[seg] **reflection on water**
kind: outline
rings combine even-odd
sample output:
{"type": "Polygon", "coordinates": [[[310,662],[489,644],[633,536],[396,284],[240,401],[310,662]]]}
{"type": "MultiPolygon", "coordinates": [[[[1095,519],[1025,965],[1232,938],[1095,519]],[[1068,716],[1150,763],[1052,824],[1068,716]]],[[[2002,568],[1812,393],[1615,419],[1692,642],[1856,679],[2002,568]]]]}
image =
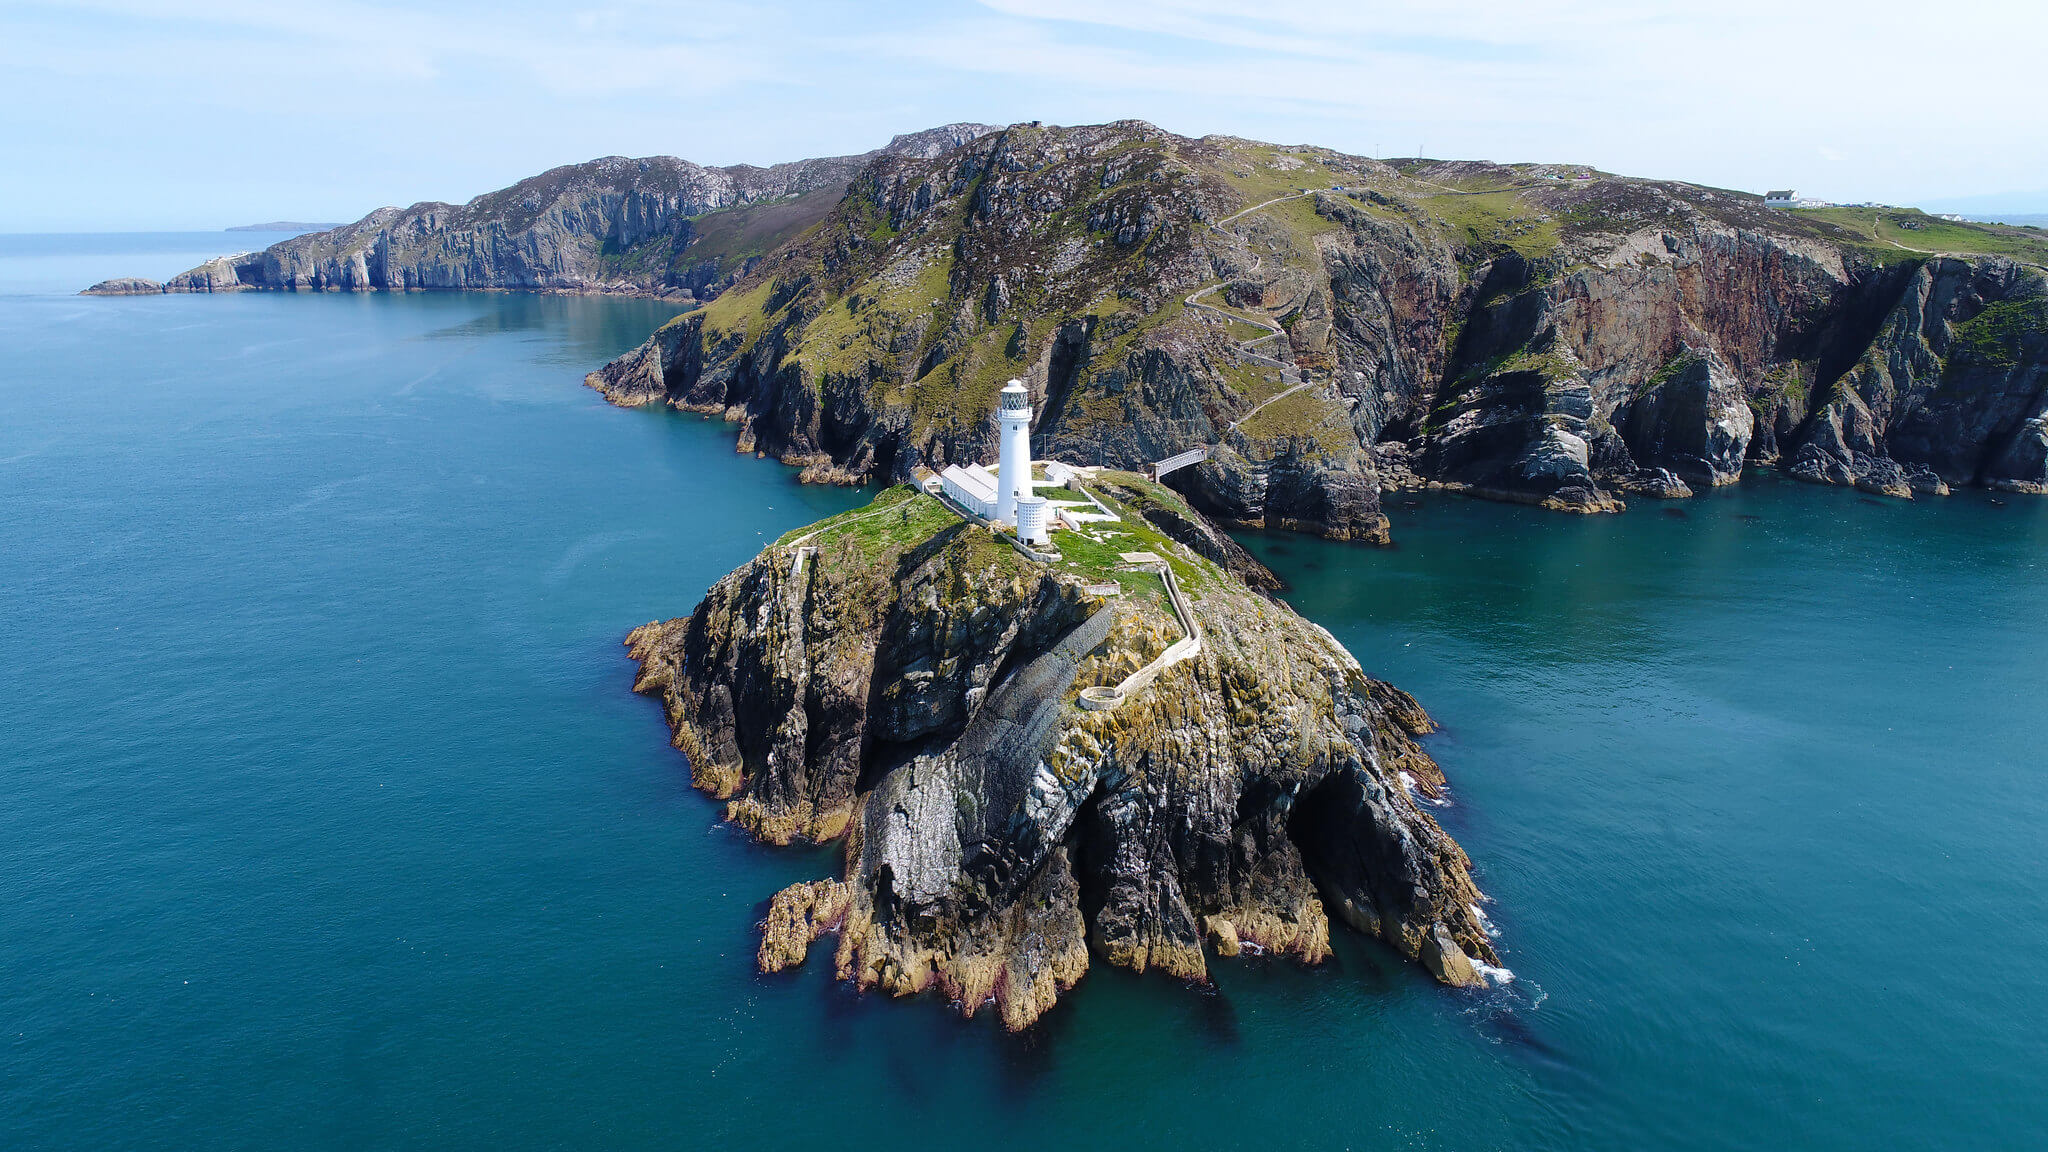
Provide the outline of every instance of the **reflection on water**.
{"type": "Polygon", "coordinates": [[[540,356],[545,362],[592,368],[617,354],[615,349],[630,348],[686,309],[669,302],[649,299],[490,292],[491,304],[464,320],[425,334],[425,339],[465,341],[497,334],[530,334],[543,336],[540,356]]]}
{"type": "Polygon", "coordinates": [[[264,248],[295,234],[220,232],[95,233],[0,234],[0,296],[33,295],[71,296],[98,282],[115,277],[137,276],[162,281],[217,257],[264,248]]]}

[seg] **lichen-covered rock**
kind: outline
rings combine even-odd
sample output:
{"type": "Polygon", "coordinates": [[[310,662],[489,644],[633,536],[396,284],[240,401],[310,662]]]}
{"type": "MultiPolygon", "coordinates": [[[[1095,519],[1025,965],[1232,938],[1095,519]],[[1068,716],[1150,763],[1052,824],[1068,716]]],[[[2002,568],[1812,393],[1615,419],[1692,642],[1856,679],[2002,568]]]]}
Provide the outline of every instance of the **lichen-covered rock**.
{"type": "Polygon", "coordinates": [[[1074,559],[1038,565],[909,488],[778,544],[716,585],[691,617],[643,626],[628,639],[641,670],[636,689],[660,697],[697,784],[728,800],[729,816],[767,840],[846,838],[845,877],[796,885],[770,900],[758,961],[767,972],[801,963],[818,934],[838,933],[833,965],[844,980],[901,995],[936,990],[970,1016],[989,1003],[1010,1029],[1035,1020],[1098,959],[1135,970],[1204,979],[1211,956],[1256,952],[1316,963],[1330,955],[1331,917],[1381,939],[1452,985],[1480,982],[1470,960],[1496,961],[1466,857],[1419,802],[1443,787],[1442,773],[1416,741],[1433,726],[1414,699],[1372,678],[1328,635],[1197,550],[1217,533],[1168,491],[1127,474],[1108,476],[1098,492],[1125,516],[1094,543],[1068,537],[1074,559]],[[1083,557],[1146,549],[1169,559],[1200,643],[1111,711],[1075,707],[1080,688],[1123,682],[1161,655],[1186,650],[1183,624],[1154,575],[1108,570],[1083,557]],[[1104,600],[1088,590],[1114,578],[1127,592],[1104,600]]]}

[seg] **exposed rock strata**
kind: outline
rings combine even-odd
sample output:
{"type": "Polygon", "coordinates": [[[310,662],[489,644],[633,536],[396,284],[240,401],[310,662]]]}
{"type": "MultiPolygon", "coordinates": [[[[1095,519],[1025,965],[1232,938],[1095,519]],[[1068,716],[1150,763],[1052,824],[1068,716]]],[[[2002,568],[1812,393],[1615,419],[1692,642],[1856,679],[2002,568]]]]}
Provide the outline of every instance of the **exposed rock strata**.
{"type": "MultiPolygon", "coordinates": [[[[2040,268],[2000,256],[1923,258],[1819,216],[1764,209],[1757,196],[1545,166],[1374,160],[1225,138],[1183,139],[1135,121],[1086,128],[1012,127],[933,158],[876,157],[821,226],[762,261],[720,305],[683,319],[589,379],[617,403],[666,402],[736,422],[742,447],[805,465],[819,479],[884,479],[989,453],[994,442],[992,390],[1011,375],[1028,379],[1040,408],[1038,451],[1133,469],[1193,447],[1212,447],[1210,459],[1172,481],[1219,521],[1384,540],[1380,491],[1428,484],[1577,512],[1621,511],[1627,496],[1679,497],[1737,480],[1746,466],[1780,465],[1799,477],[1905,496],[1968,483],[2028,492],[2044,487],[2044,283],[2040,268]],[[1315,386],[1272,400],[1305,370],[1315,386]]],[[[2048,242],[1986,226],[1983,243],[2043,255],[2048,242]]]]}
{"type": "Polygon", "coordinates": [[[1145,496],[1146,510],[1123,504],[1131,542],[1171,557],[1204,635],[1203,647],[1112,712],[1075,708],[1079,688],[1121,680],[1180,636],[1178,623],[1137,577],[1130,594],[1104,601],[1086,590],[1103,577],[1072,565],[1039,566],[902,488],[803,542],[775,546],[717,584],[690,618],[645,625],[629,637],[641,691],[660,698],[698,786],[728,800],[728,816],[770,842],[846,840],[845,876],[790,887],[769,903],[758,960],[765,972],[801,964],[818,934],[838,934],[832,962],[843,980],[901,995],[936,989],[970,1015],[992,1002],[1007,1028],[1023,1028],[1097,961],[1201,980],[1212,959],[1250,948],[1314,963],[1329,955],[1330,918],[1382,939],[1451,985],[1483,982],[1472,960],[1495,962],[1465,855],[1418,802],[1443,786],[1443,775],[1415,740],[1432,726],[1411,697],[1369,677],[1331,637],[1152,526],[1144,511],[1168,511],[1200,535],[1215,531],[1165,491],[1128,476],[1106,487],[1145,496]]]}

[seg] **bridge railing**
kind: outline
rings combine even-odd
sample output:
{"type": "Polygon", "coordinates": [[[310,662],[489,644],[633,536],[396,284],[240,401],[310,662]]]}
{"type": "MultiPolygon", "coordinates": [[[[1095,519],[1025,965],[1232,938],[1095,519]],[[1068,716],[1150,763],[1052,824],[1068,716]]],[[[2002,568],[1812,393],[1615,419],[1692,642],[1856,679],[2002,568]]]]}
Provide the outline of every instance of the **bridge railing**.
{"type": "Polygon", "coordinates": [[[1211,446],[1205,446],[1177,454],[1156,462],[1152,466],[1153,478],[1157,480],[1178,469],[1204,461],[1210,456],[1211,446]]]}

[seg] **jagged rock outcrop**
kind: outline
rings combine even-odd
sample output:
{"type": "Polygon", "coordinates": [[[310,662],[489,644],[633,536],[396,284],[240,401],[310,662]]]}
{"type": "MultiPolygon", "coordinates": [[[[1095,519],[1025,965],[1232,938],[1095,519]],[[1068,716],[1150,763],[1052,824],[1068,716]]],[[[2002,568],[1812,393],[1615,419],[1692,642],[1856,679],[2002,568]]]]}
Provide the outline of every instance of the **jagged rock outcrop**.
{"type": "Polygon", "coordinates": [[[1910,497],[1914,492],[1945,492],[1949,485],[1980,485],[2019,492],[2048,492],[2048,471],[2044,471],[2044,425],[2048,425],[2048,276],[2009,260],[1940,258],[1915,268],[1874,336],[1853,363],[1817,395],[1814,411],[1800,430],[1790,463],[1792,475],[1818,482],[1850,485],[1881,494],[1910,497]]]}
{"type": "MultiPolygon", "coordinates": [[[[1678,498],[1738,479],[1746,466],[1778,464],[1801,476],[1905,495],[1969,482],[2031,491],[2042,452],[2039,327],[2020,304],[2039,292],[2040,269],[1997,256],[1919,258],[1839,217],[1767,210],[1756,196],[1551,167],[1375,160],[1218,137],[1190,141],[1134,121],[1086,128],[1013,127],[932,159],[877,158],[823,225],[758,266],[720,306],[686,318],[589,379],[617,403],[667,402],[739,423],[741,447],[801,464],[817,479],[903,478],[915,467],[984,456],[993,444],[992,390],[1011,375],[1027,379],[1042,410],[1034,441],[1042,454],[1132,468],[1201,446],[1210,456],[1171,481],[1218,521],[1384,541],[1380,491],[1428,484],[1571,511],[1621,511],[1626,495],[1678,498]],[[1985,323],[1951,355],[1947,329],[2001,306],[1985,323]]],[[[2048,241],[1986,226],[1984,243],[2048,254],[2048,241]]]]}
{"type": "Polygon", "coordinates": [[[380,291],[504,289],[661,295],[687,301],[714,297],[768,251],[815,222],[838,202],[848,182],[875,155],[934,156],[992,130],[988,125],[955,124],[897,137],[884,149],[862,155],[814,159],[763,167],[706,167],[673,157],[607,158],[558,168],[459,205],[432,202],[380,209],[354,223],[294,237],[264,250],[216,259],[165,282],[165,292],[211,292],[265,289],[304,291],[380,291]]]}
{"type": "Polygon", "coordinates": [[[660,698],[698,786],[728,800],[728,816],[770,842],[846,839],[844,876],[791,886],[769,902],[758,961],[766,972],[801,964],[818,934],[838,934],[833,963],[842,979],[901,995],[937,989],[970,1016],[991,1001],[1007,1027],[1025,1027],[1097,961],[1200,980],[1215,955],[1255,950],[1315,963],[1329,955],[1330,918],[1384,940],[1449,984],[1483,983],[1478,963],[1497,963],[1465,856],[1420,803],[1443,787],[1443,775],[1416,740],[1432,726],[1413,698],[1369,677],[1330,636],[1177,539],[1221,536],[1171,493],[1129,475],[1109,477],[1100,492],[1125,518],[1093,541],[1066,536],[1067,561],[1038,565],[909,488],[777,544],[715,586],[691,617],[646,625],[629,637],[641,691],[660,698]],[[1167,556],[1186,592],[1201,646],[1111,711],[1076,707],[1080,688],[1119,683],[1183,636],[1155,575],[1103,568],[1097,557],[1133,547],[1167,556]],[[1093,590],[1113,579],[1124,594],[1106,599],[1093,590]]]}

